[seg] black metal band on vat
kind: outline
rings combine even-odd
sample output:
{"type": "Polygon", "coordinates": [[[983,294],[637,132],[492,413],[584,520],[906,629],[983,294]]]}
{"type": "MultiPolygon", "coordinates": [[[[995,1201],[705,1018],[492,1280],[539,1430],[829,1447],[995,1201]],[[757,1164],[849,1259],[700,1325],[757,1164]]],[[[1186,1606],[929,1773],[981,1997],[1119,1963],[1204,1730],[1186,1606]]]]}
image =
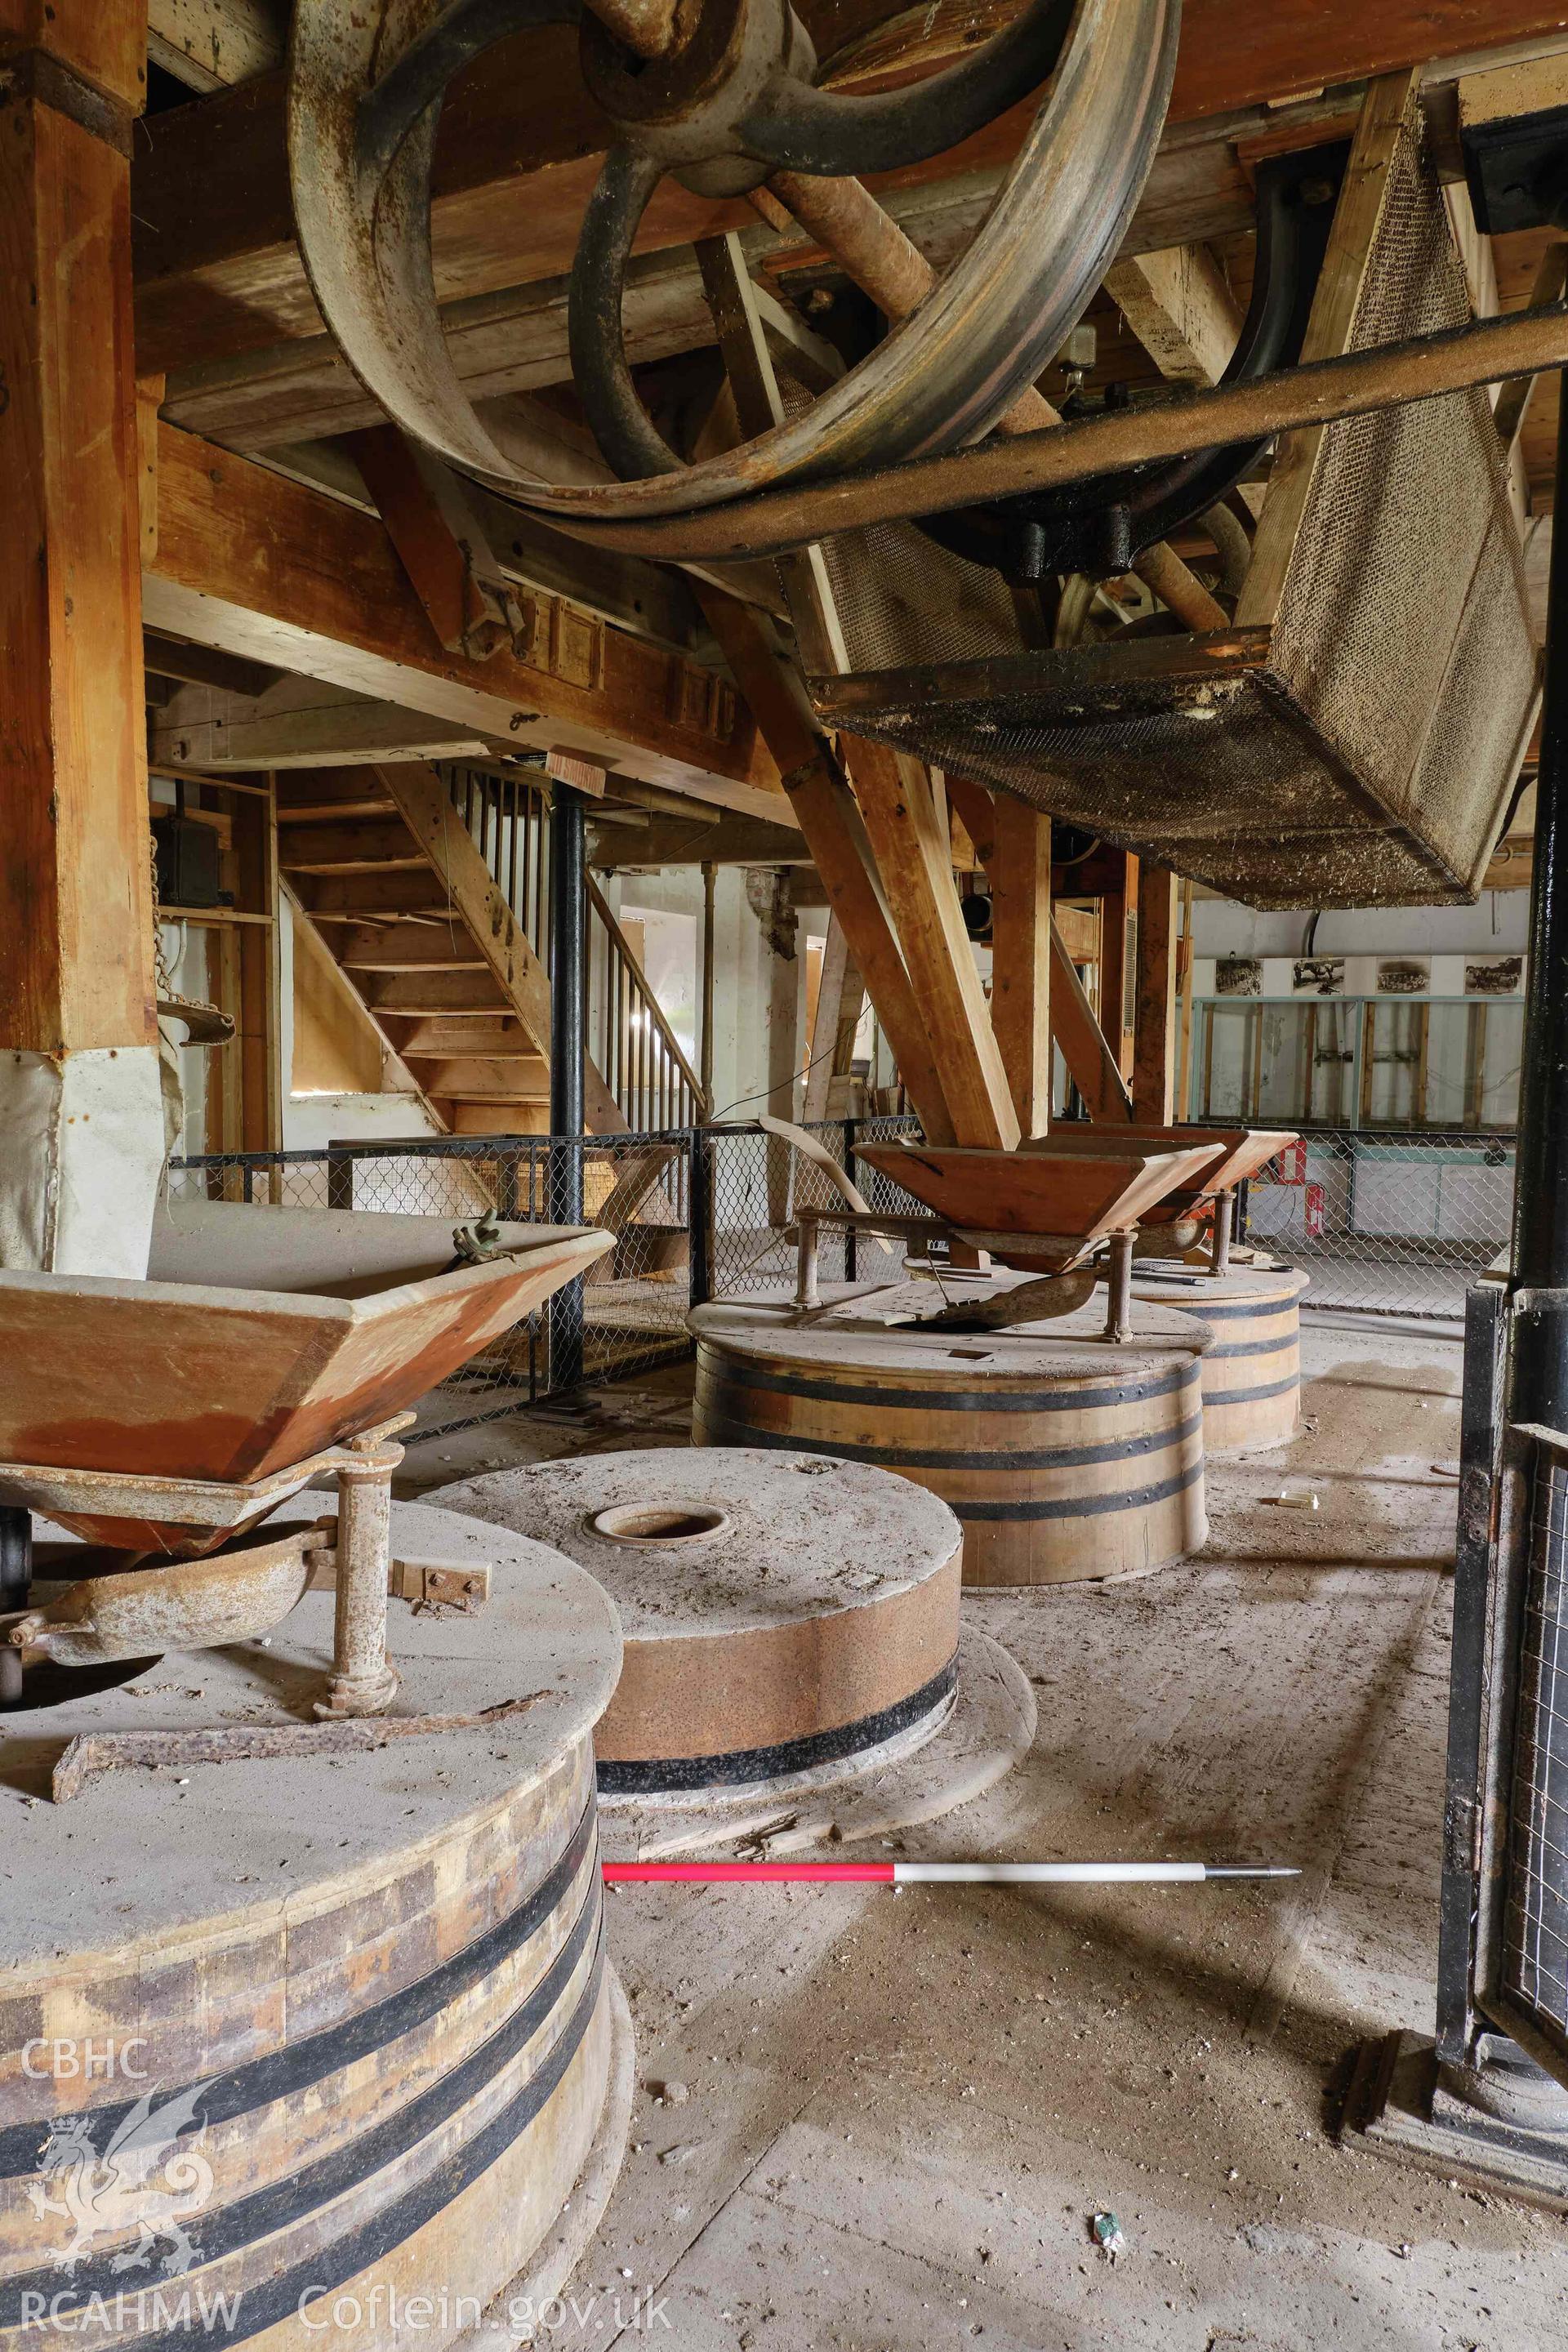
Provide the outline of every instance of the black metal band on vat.
{"type": "MultiPolygon", "coordinates": [[[[605,1959],[601,1934],[585,1986],[562,2032],[517,2095],[475,2137],[395,2200],[290,2268],[251,2284],[223,2284],[205,2263],[151,2289],[126,2288],[122,2273],[90,2286],[81,2271],[64,2291],[57,2270],[8,2283],[16,2295],[26,2287],[44,2298],[48,2328],[72,2327],[74,2315],[94,2289],[111,2310],[114,2296],[160,2295],[166,2308],[188,2298],[201,2312],[200,2340],[221,2345],[237,2345],[296,2315],[305,2302],[342,2287],[389,2256],[464,2192],[515,2144],[559,2087],[587,2032],[603,1990],[605,1959]],[[71,2308],[56,2311],[68,2294],[71,2308]]],[[[135,2334],[136,2352],[190,2352],[193,2328],[179,2323],[153,2333],[135,2334]]],[[[602,1903],[596,1887],[584,1915],[597,1917],[602,1903]]],[[[381,2168],[386,2158],[380,2154],[365,2162],[364,2176],[381,2168]]],[[[200,2222],[206,2238],[223,2209],[200,2222]]],[[[229,2257],[245,2248],[225,2248],[229,2257]]]]}
{"type": "MultiPolygon", "coordinates": [[[[551,1869],[510,1914],[433,1970],[383,2000],[282,2047],[199,2083],[200,2116],[208,2127],[267,2106],[348,2068],[439,2013],[528,1942],[560,1906],[594,1843],[597,1819],[592,1792],[569,1842],[551,1869]]],[[[60,2114],[10,2126],[0,2132],[0,2179],[37,2175],[43,2144],[67,2116],[60,2114]]],[[[125,2100],[74,2111],[68,2120],[89,2121],[106,2131],[105,2143],[140,2101],[125,2100]]],[[[163,2095],[172,2100],[194,2086],[175,2085],[163,2095]]]]}
{"type": "MultiPolygon", "coordinates": [[[[767,1370],[739,1353],[720,1352],[713,1366],[702,1363],[703,1340],[699,1335],[698,1369],[728,1385],[742,1381],[748,1388],[810,1401],[897,1409],[980,1413],[1029,1413],[1113,1408],[1174,1392],[1200,1380],[1196,1352],[1155,1376],[1101,1387],[1026,1391],[994,1390],[982,1386],[951,1391],[919,1387],[897,1389],[783,1375],[767,1370]],[[731,1362],[742,1368],[731,1372],[731,1362]]],[[[791,1440],[795,1451],[823,1450],[791,1440]]]]}
{"type": "MultiPolygon", "coordinates": [[[[892,1448],[813,1437],[806,1444],[799,1437],[757,1429],[718,1413],[705,1417],[709,1442],[785,1451],[803,1451],[894,1470],[1049,1471],[1072,1469],[1160,1453],[1200,1433],[1202,1427],[1202,1408],[1174,1426],[1122,1440],[1110,1440],[1085,1446],[1032,1450],[999,1449],[983,1452],[936,1448],[892,1448]]],[[[954,1501],[950,1506],[963,1517],[963,1506],[954,1501]]]]}
{"type": "Polygon", "coordinates": [[[1019,1503],[951,1501],[950,1506],[962,1521],[1035,1521],[1073,1519],[1103,1516],[1145,1507],[1176,1497],[1205,1478],[1205,1464],[1201,1452],[1198,1459],[1179,1475],[1157,1484],[1115,1493],[1019,1503]]]}
{"type": "Polygon", "coordinates": [[[803,1772],[876,1748],[944,1705],[955,1691],[959,1661],[955,1654],[935,1676],[901,1701],[846,1725],[766,1748],[732,1751],[707,1757],[600,1761],[596,1769],[601,1796],[646,1796],[700,1791],[705,1788],[752,1785],[803,1772]]]}

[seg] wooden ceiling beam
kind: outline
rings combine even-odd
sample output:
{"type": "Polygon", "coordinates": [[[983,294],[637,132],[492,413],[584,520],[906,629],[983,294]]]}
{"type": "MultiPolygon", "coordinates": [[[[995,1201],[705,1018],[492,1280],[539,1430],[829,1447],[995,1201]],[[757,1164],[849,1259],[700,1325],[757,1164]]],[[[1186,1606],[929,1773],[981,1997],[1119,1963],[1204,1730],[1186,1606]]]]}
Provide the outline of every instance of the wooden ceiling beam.
{"type": "MultiPolygon", "coordinates": [[[[152,757],[182,766],[225,771],[312,769],[323,766],[353,766],[368,760],[492,757],[490,739],[447,720],[323,685],[313,679],[287,677],[257,697],[196,686],[184,686],[153,714],[150,741],[152,757]]],[[[225,658],[204,648],[199,651],[215,663],[225,658]]]]}
{"type": "Polygon", "coordinates": [[[1167,380],[1203,385],[1217,383],[1236,348],[1244,316],[1216,261],[1205,245],[1188,245],[1120,259],[1106,277],[1105,290],[1121,311],[1135,336],[1167,380]]]}
{"type": "Polygon", "coordinates": [[[810,854],[801,835],[786,826],[742,817],[725,817],[713,822],[694,818],[665,817],[645,827],[606,827],[596,835],[591,862],[600,871],[706,865],[742,866],[810,864],[810,854]]]}
{"type": "Polygon", "coordinates": [[[247,662],[205,646],[169,639],[151,631],[143,631],[143,666],[149,675],[183,684],[216,688],[239,698],[254,700],[278,682],[280,673],[269,666],[247,662]]]}
{"type": "Polygon", "coordinates": [[[380,520],[165,425],[158,438],[158,547],[142,585],[148,623],[190,639],[444,719],[502,745],[563,751],[749,814],[790,822],[775,766],[744,707],[714,674],[543,594],[531,597],[531,661],[505,650],[481,663],[440,648],[380,520]]]}
{"type": "MultiPolygon", "coordinates": [[[[153,372],[321,331],[294,237],[283,127],[284,76],[278,72],[153,119],[138,146],[136,189],[139,367],[153,372]]],[[[565,275],[610,134],[577,68],[575,27],[558,26],[515,37],[490,52],[486,70],[456,85],[441,117],[435,166],[434,239],[437,290],[447,300],[565,275]]],[[[1251,0],[1194,0],[1187,12],[1166,141],[1192,123],[1447,58],[1467,61],[1526,42],[1563,46],[1560,0],[1281,0],[1263,10],[1251,0]]],[[[697,198],[667,176],[642,221],[638,252],[666,250],[744,225],[752,216],[742,201],[697,198]]],[[[879,194],[998,169],[1011,161],[1035,107],[1028,100],[945,155],[870,183],[879,194]]],[[[808,20],[847,25],[879,0],[853,0],[853,5],[805,10],[808,20]]],[[[1145,248],[1184,241],[1169,230],[1149,236],[1145,248]]]]}
{"type": "Polygon", "coordinates": [[[149,60],[197,92],[211,92],[239,84],[283,66],[287,46],[287,9],[283,0],[147,0],[147,50],[149,60]]]}

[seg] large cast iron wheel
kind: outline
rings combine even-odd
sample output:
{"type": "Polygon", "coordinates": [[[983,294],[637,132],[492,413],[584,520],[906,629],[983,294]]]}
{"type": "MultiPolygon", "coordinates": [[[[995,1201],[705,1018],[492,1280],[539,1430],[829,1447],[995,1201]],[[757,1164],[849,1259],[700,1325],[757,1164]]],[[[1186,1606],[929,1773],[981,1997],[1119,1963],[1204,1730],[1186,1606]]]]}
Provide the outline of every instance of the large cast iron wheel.
{"type": "Polygon", "coordinates": [[[686,514],[752,493],[950,448],[980,437],[1051,359],[1104,275],[1146,178],[1165,115],[1179,31],[1180,0],[1029,0],[1016,21],[957,65],[909,89],[862,95],[818,89],[811,45],[785,0],[702,0],[690,36],[668,56],[638,60],[573,0],[298,0],[292,40],[289,127],[295,206],[306,264],[321,311],[356,375],[392,419],[432,449],[504,494],[567,522],[686,514]],[[1043,82],[1048,85],[1012,170],[970,247],[921,306],[804,414],[731,453],[689,467],[662,440],[638,399],[626,357],[619,317],[626,267],[639,221],[667,169],[706,194],[740,194],[778,169],[831,174],[904,167],[954,144],[1043,82]],[[431,258],[430,168],[439,110],[452,75],[488,46],[531,25],[580,20],[585,76],[621,131],[587,209],[574,269],[570,307],[574,377],[617,484],[552,486],[520,469],[492,441],[458,380],[443,340],[431,258]]]}

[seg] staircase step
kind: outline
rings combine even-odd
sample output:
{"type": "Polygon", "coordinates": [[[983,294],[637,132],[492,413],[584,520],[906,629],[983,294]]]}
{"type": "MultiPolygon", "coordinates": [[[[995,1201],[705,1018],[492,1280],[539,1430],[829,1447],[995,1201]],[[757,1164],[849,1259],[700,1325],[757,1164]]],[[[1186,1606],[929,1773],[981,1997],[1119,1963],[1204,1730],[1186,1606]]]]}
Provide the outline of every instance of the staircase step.
{"type": "Polygon", "coordinates": [[[435,873],[427,866],[421,871],[411,868],[389,868],[373,873],[321,876],[296,875],[295,885],[304,908],[318,920],[359,920],[370,916],[416,915],[446,916],[450,912],[447,895],[435,873]]]}
{"type": "Polygon", "coordinates": [[[361,991],[373,1012],[401,1015],[480,1014],[495,1018],[506,1009],[500,985],[488,971],[401,972],[373,981],[361,991]]]}
{"type": "Polygon", "coordinates": [[[457,1100],[493,1103],[501,1101],[547,1103],[549,1099],[549,1076],[542,1059],[531,1075],[515,1061],[491,1062],[477,1059],[438,1061],[421,1073],[426,1091],[432,1096],[457,1100]]]}
{"type": "Polygon", "coordinates": [[[428,863],[400,816],[349,823],[279,826],[278,840],[279,862],[287,872],[347,875],[405,867],[416,869],[428,863]]]}
{"type": "Polygon", "coordinates": [[[520,1101],[511,1103],[470,1101],[437,1098],[452,1134],[470,1136],[537,1136],[548,1133],[548,1103],[520,1101]]]}
{"type": "Polygon", "coordinates": [[[536,1063],[544,1067],[544,1056],[517,1022],[490,1022],[480,1019],[457,1020],[440,1017],[415,1023],[398,1046],[404,1058],[481,1058],[489,1062],[536,1063]]]}
{"type": "Polygon", "coordinates": [[[337,960],[345,971],[384,971],[485,970],[482,954],[461,920],[454,917],[446,923],[426,924],[405,921],[360,927],[347,933],[336,945],[337,960]]]}
{"type": "Polygon", "coordinates": [[[289,824],[347,819],[362,816],[376,818],[386,816],[395,805],[384,787],[374,778],[353,771],[342,775],[279,773],[276,781],[277,804],[279,821],[289,824]]]}

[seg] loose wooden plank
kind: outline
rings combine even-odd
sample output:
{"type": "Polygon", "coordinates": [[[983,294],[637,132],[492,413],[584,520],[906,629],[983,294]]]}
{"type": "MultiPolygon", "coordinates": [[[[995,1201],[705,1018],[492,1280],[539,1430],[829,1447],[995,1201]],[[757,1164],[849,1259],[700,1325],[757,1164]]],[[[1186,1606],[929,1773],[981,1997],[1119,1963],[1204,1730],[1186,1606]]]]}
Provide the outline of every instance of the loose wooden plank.
{"type": "Polygon", "coordinates": [[[299,827],[284,823],[279,840],[281,863],[289,872],[310,873],[384,872],[400,866],[416,868],[427,862],[425,852],[398,816],[381,822],[363,820],[342,824],[318,824],[299,827]]]}
{"type": "Polygon", "coordinates": [[[297,887],[301,904],[317,922],[342,919],[356,922],[372,916],[444,918],[450,912],[447,895],[433,872],[398,869],[388,873],[299,878],[297,887]]]}
{"type": "Polygon", "coordinates": [[[348,930],[337,943],[337,961],[345,971],[381,971],[483,970],[485,961],[476,944],[457,925],[440,925],[409,921],[396,921],[379,925],[367,925],[348,930]]]}

